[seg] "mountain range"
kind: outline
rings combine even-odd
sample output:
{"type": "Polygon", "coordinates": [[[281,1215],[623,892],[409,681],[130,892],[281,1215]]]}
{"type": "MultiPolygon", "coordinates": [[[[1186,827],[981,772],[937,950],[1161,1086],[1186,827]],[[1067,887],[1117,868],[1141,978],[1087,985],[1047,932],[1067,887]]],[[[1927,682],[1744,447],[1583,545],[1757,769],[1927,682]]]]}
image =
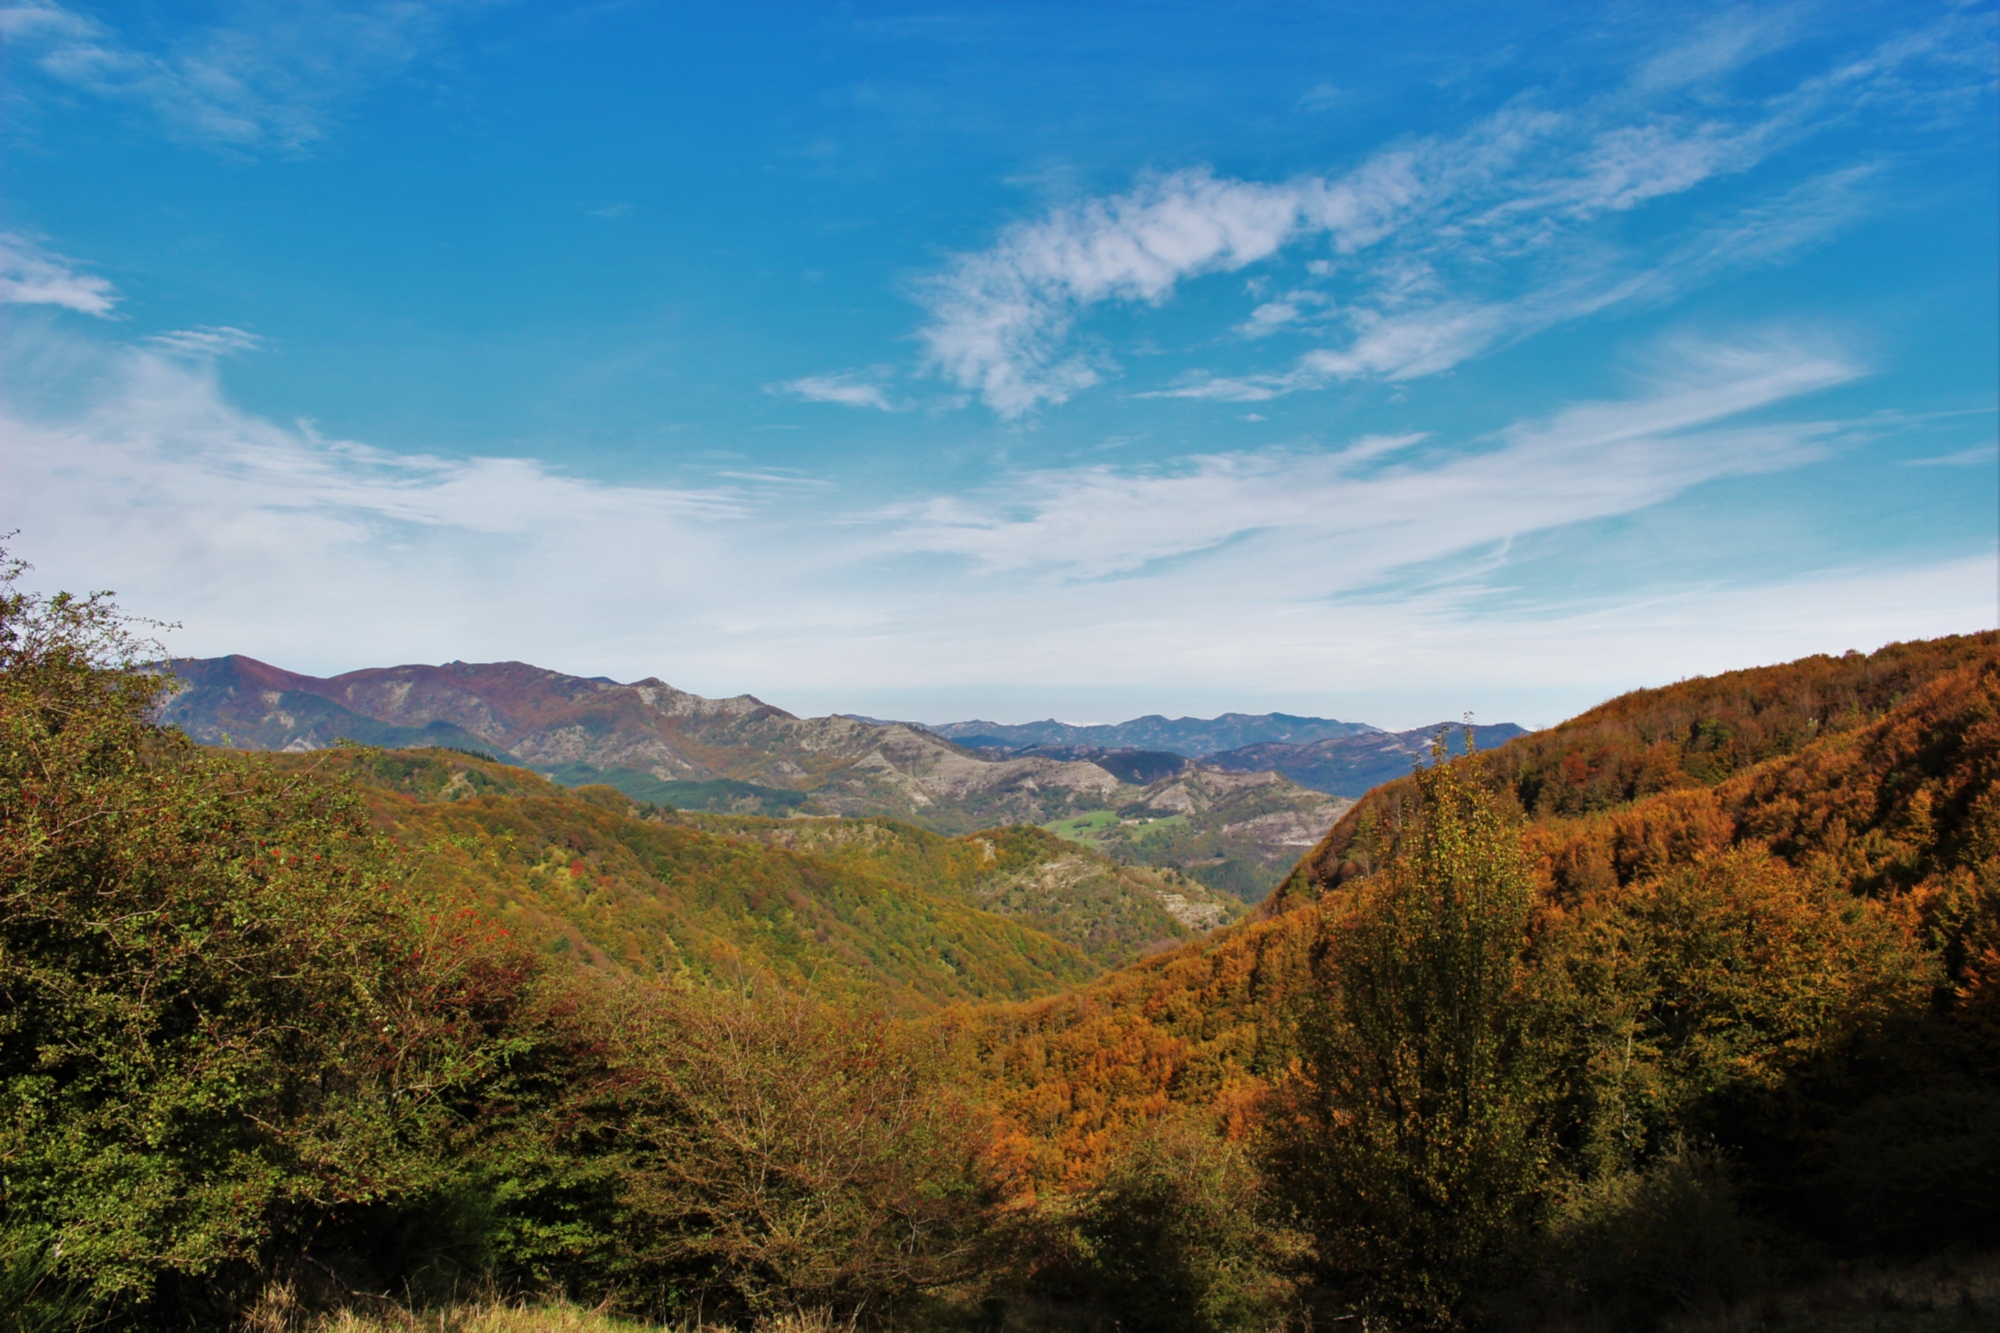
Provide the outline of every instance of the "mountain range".
{"type": "Polygon", "coordinates": [[[1006,753],[961,745],[933,728],[839,716],[801,718],[748,695],[710,700],[651,678],[631,683],[572,676],[522,663],[409,665],[314,678],[241,656],[173,661],[176,686],[160,718],[200,743],[263,751],[313,752],[346,741],[387,748],[444,747],[514,762],[572,786],[605,783],[635,800],[681,809],[745,814],[899,818],[948,836],[1006,825],[1090,820],[1089,830],[1059,830],[1127,863],[1184,869],[1202,882],[1246,898],[1258,899],[1347,806],[1349,800],[1305,787],[1275,770],[1195,765],[1168,751],[1157,764],[1101,753],[1006,753]]]}
{"type": "Polygon", "coordinates": [[[1153,750],[1194,758],[1261,743],[1299,744],[1378,732],[1377,728],[1365,724],[1277,713],[1257,714],[1227,713],[1213,719],[1183,718],[1171,719],[1155,714],[1115,724],[1068,724],[1051,719],[1015,725],[979,720],[930,725],[926,729],[973,748],[1060,746],[1087,746],[1110,750],[1153,750]]]}
{"type": "Polygon", "coordinates": [[[1474,746],[1483,752],[1529,733],[1524,728],[1510,723],[1471,726],[1441,723],[1399,732],[1374,730],[1302,743],[1261,742],[1202,757],[1201,764],[1228,772],[1276,771],[1305,787],[1345,797],[1358,798],[1374,787],[1408,775],[1415,765],[1427,759],[1434,743],[1441,740],[1448,754],[1464,754],[1466,734],[1469,729],[1474,746]]]}

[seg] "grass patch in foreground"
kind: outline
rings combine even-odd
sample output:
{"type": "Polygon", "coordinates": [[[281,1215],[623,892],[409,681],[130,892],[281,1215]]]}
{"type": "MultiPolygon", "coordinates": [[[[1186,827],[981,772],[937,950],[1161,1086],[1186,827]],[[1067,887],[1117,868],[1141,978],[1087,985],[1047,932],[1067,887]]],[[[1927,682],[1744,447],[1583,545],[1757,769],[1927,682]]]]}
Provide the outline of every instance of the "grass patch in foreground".
{"type": "MultiPolygon", "coordinates": [[[[2000,1327],[2000,1254],[1942,1256],[1907,1266],[1860,1265],[1811,1284],[1753,1298],[1728,1312],[1677,1316],[1663,1312],[1658,1333],[1968,1333],[2000,1327]]],[[[514,1302],[491,1300],[458,1303],[439,1310],[413,1312],[385,1301],[376,1312],[310,1316],[294,1309],[284,1288],[276,1288],[245,1326],[253,1333],[739,1333],[723,1326],[653,1323],[622,1318],[566,1301],[514,1302]]],[[[993,1303],[981,1311],[980,1325],[1004,1333],[1040,1333],[1073,1327],[1071,1312],[1029,1303],[993,1303]]],[[[756,1324],[752,1333],[855,1333],[850,1325],[821,1310],[778,1315],[756,1324]]],[[[1545,1322],[1537,1333],[1624,1333],[1617,1325],[1585,1318],[1545,1322]]],[[[904,1328],[961,1327],[965,1321],[946,1310],[941,1320],[918,1320],[904,1328]]]]}
{"type": "MultiPolygon", "coordinates": [[[[620,1317],[567,1301],[522,1302],[486,1301],[457,1303],[441,1309],[414,1312],[386,1302],[374,1314],[347,1310],[333,1315],[299,1317],[282,1290],[246,1323],[252,1333],[738,1333],[729,1326],[655,1323],[620,1317]]],[[[853,1333],[850,1325],[821,1310],[779,1315],[756,1324],[753,1333],[853,1333]]]]}

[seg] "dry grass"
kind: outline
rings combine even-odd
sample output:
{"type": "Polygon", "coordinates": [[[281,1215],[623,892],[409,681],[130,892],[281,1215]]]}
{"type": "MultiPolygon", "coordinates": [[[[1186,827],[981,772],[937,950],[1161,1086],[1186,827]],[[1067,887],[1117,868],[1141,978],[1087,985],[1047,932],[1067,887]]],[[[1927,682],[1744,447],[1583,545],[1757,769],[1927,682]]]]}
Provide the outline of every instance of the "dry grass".
{"type": "Polygon", "coordinates": [[[616,1317],[568,1302],[524,1304],[481,1302],[417,1314],[397,1308],[373,1315],[362,1315],[348,1311],[308,1326],[315,1333],[641,1333],[652,1333],[661,1327],[616,1317]]]}
{"type": "MultiPolygon", "coordinates": [[[[345,1310],[327,1316],[302,1313],[290,1289],[279,1285],[270,1290],[248,1323],[249,1333],[728,1333],[724,1329],[688,1324],[665,1325],[621,1317],[567,1301],[512,1302],[494,1299],[456,1303],[441,1309],[414,1312],[385,1301],[374,1311],[345,1310]]],[[[855,1333],[848,1323],[820,1310],[784,1314],[759,1322],[754,1333],[855,1333]]]]}
{"type": "MultiPolygon", "coordinates": [[[[1662,1333],[1972,1333],[1976,1330],[2000,1330],[2000,1254],[1932,1260],[1910,1267],[1850,1269],[1811,1285],[1759,1299],[1722,1315],[1663,1320],[1662,1333]]],[[[442,1309],[414,1312],[385,1302],[376,1310],[314,1315],[301,1311],[288,1288],[275,1287],[249,1322],[249,1333],[730,1333],[721,1327],[680,1323],[665,1325],[630,1319],[566,1301],[513,1302],[497,1299],[461,1302],[442,1309]]],[[[754,1333],[856,1333],[849,1324],[821,1310],[780,1315],[761,1322],[754,1333]]],[[[1587,1323],[1560,1327],[1597,1330],[1600,1326],[1587,1323]]]]}
{"type": "Polygon", "coordinates": [[[1719,1317],[1666,1323],[1670,1333],[1907,1333],[1956,1333],[2000,1329],[2000,1254],[1958,1258],[1940,1258],[1910,1267],[1849,1269],[1809,1286],[1764,1298],[1719,1317]]]}

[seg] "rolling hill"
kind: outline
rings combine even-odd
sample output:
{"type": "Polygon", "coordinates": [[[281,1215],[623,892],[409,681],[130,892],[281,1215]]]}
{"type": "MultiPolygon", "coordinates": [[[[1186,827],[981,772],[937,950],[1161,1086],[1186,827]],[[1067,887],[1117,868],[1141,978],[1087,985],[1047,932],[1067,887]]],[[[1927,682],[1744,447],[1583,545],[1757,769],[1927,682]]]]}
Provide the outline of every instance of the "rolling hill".
{"type": "Polygon", "coordinates": [[[348,778],[368,797],[377,823],[416,854],[422,874],[457,885],[518,933],[597,968],[659,978],[769,978],[779,984],[914,1010],[957,1001],[1022,997],[1070,985],[1223,924],[1244,909],[1188,879],[1125,867],[1034,829],[1011,828],[951,838],[884,819],[778,820],[679,813],[641,805],[605,786],[566,790],[526,770],[450,750],[336,750],[272,756],[285,769],[348,778]]]}
{"type": "Polygon", "coordinates": [[[1127,864],[1176,868],[1223,892],[1254,902],[1261,900],[1293,864],[1352,803],[1309,791],[1271,771],[1232,773],[1189,763],[1178,773],[1154,783],[1118,807],[1053,821],[1046,827],[1127,864]]]}

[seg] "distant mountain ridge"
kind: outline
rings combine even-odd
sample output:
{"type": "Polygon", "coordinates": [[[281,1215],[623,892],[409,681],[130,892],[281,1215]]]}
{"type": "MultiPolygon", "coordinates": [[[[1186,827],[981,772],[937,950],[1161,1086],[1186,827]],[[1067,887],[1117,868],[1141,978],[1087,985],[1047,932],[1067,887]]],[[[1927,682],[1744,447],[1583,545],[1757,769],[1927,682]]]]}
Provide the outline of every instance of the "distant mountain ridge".
{"type": "MultiPolygon", "coordinates": [[[[1131,782],[1152,782],[1170,776],[1192,763],[1232,773],[1275,771],[1310,789],[1354,799],[1376,785],[1408,775],[1412,765],[1428,756],[1434,739],[1443,732],[1449,754],[1463,754],[1465,724],[1443,722],[1395,733],[1365,724],[1275,713],[1259,715],[1232,713],[1214,719],[1143,717],[1122,723],[1082,726],[1050,721],[1011,725],[978,720],[933,725],[911,724],[972,748],[1012,757],[1038,757],[1091,761],[1131,782]]],[[[1487,750],[1528,732],[1516,724],[1473,725],[1474,745],[1487,750]]]]}
{"type": "MultiPolygon", "coordinates": [[[[1262,743],[1202,757],[1202,765],[1230,772],[1276,771],[1307,788],[1356,799],[1377,785],[1408,776],[1414,766],[1428,758],[1434,740],[1442,736],[1448,754],[1464,754],[1466,726],[1442,723],[1401,732],[1374,731],[1368,734],[1333,738],[1302,744],[1262,743]]],[[[1512,723],[1471,726],[1473,744],[1480,750],[1492,749],[1529,732],[1512,723]]]]}
{"type": "Polygon", "coordinates": [[[899,724],[871,725],[840,717],[803,719],[748,695],[710,700],[651,678],[628,684],[576,677],[522,663],[415,665],[365,669],[329,678],[308,677],[241,656],[172,662],[179,689],[165,704],[161,720],[203,743],[287,752],[327,748],[343,737],[370,744],[446,746],[481,751],[544,771],[631,772],[674,783],[734,782],[813,794],[822,814],[899,814],[961,805],[969,823],[1039,822],[1079,801],[1089,804],[1111,794],[1120,782],[1095,764],[1040,759],[1000,760],[978,756],[930,733],[899,724]]]}
{"type": "Polygon", "coordinates": [[[926,730],[972,747],[1090,746],[1110,750],[1164,751],[1194,758],[1270,742],[1297,744],[1375,733],[1380,729],[1364,724],[1275,713],[1257,715],[1226,713],[1212,719],[1150,715],[1114,724],[1077,725],[1050,720],[1013,725],[977,720],[923,726],[926,730]]]}
{"type": "Polygon", "coordinates": [[[1043,825],[1084,815],[1158,836],[1105,844],[1129,863],[1181,869],[1236,896],[1257,899],[1348,804],[1273,773],[1195,771],[1183,757],[1160,749],[1142,754],[1082,747],[1019,754],[966,748],[928,728],[835,716],[803,719],[748,695],[709,700],[651,678],[629,684],[573,676],[519,662],[378,667],[321,679],[234,655],[171,663],[179,688],[165,701],[160,720],[204,744],[293,753],[330,748],[343,739],[386,748],[445,747],[521,764],[573,787],[604,782],[634,798],[686,810],[775,815],[895,817],[948,836],[1016,824],[1043,825]]]}

